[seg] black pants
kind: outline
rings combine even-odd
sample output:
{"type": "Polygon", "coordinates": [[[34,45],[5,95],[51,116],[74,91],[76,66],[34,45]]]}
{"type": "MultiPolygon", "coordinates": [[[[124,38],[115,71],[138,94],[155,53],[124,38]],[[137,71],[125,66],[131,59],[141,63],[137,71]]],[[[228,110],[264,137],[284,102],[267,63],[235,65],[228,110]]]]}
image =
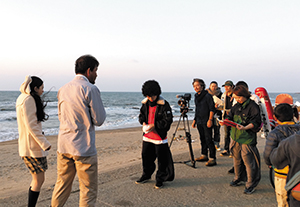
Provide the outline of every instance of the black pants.
{"type": "Polygon", "coordinates": [[[230,133],[231,127],[228,126],[224,126],[224,138],[225,142],[224,149],[229,152],[230,140],[230,133]]]}
{"type": "Polygon", "coordinates": [[[156,175],[156,181],[162,182],[167,181],[172,181],[174,178],[174,166],[172,156],[169,148],[168,143],[164,144],[158,144],[158,145],[148,142],[143,141],[142,150],[142,157],[143,173],[143,177],[150,178],[151,178],[151,176],[154,172],[156,167],[155,163],[156,157],[158,160],[158,169],[156,175]]]}
{"type": "Polygon", "coordinates": [[[212,127],[210,128],[208,128],[206,124],[197,124],[197,128],[200,136],[201,152],[202,155],[208,155],[208,149],[209,151],[209,157],[215,159],[216,157],[216,151],[212,137],[212,127]]]}
{"type": "Polygon", "coordinates": [[[213,140],[214,142],[218,142],[219,144],[220,140],[220,125],[216,119],[214,119],[213,132],[213,140]]]}

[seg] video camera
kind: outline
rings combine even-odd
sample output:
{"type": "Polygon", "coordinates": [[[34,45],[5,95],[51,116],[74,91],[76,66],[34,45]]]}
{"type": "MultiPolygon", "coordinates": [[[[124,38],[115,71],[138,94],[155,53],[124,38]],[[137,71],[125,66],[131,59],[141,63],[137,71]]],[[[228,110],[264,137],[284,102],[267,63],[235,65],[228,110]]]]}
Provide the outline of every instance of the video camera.
{"type": "Polygon", "coordinates": [[[183,95],[176,95],[176,98],[181,98],[178,101],[178,105],[180,106],[180,110],[181,114],[183,112],[185,113],[189,111],[189,102],[191,99],[191,95],[190,93],[186,93],[183,95]]]}

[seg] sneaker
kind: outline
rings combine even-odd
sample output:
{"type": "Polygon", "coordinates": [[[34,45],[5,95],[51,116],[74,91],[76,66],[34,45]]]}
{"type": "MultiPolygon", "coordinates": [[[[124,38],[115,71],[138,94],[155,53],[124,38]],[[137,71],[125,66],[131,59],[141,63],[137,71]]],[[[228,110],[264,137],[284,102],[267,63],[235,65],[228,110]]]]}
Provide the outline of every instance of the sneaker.
{"type": "Polygon", "coordinates": [[[134,182],[137,184],[142,184],[147,182],[151,179],[149,178],[147,178],[142,176],[141,178],[134,182]]]}
{"type": "Polygon", "coordinates": [[[230,153],[229,158],[233,158],[233,155],[231,154],[230,153]]]}
{"type": "Polygon", "coordinates": [[[216,149],[219,153],[221,150],[220,146],[219,148],[216,148],[216,149]]]}
{"type": "Polygon", "coordinates": [[[230,182],[230,186],[235,187],[240,186],[242,184],[240,180],[234,180],[230,182]]]}
{"type": "Polygon", "coordinates": [[[225,150],[219,155],[224,156],[229,156],[231,154],[226,150],[225,150]]]}
{"type": "Polygon", "coordinates": [[[245,194],[252,194],[255,190],[255,188],[251,187],[247,188],[245,188],[244,193],[245,194]]]}
{"type": "Polygon", "coordinates": [[[195,159],[195,161],[202,162],[204,162],[209,160],[207,156],[205,155],[201,155],[200,157],[195,159]]]}
{"type": "Polygon", "coordinates": [[[214,159],[210,159],[206,164],[206,166],[213,166],[217,165],[216,160],[214,159]]]}
{"type": "Polygon", "coordinates": [[[233,167],[229,170],[228,171],[229,174],[234,174],[234,167],[233,167]]]}
{"type": "Polygon", "coordinates": [[[163,182],[161,182],[157,181],[154,187],[155,189],[159,189],[163,187],[163,182]]]}

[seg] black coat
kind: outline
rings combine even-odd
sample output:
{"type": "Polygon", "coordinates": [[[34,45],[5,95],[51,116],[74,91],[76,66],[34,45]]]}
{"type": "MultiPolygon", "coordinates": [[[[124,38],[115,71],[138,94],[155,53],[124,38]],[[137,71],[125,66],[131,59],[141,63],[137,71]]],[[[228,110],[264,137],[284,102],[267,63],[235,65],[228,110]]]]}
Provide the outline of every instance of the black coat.
{"type": "MultiPolygon", "coordinates": [[[[154,125],[156,131],[163,140],[167,135],[168,130],[169,130],[173,120],[172,110],[168,102],[165,100],[160,96],[159,95],[159,99],[157,102],[157,107],[155,113],[154,125]]],[[[139,119],[140,124],[144,123],[148,124],[149,106],[149,102],[150,102],[147,98],[142,101],[142,106],[140,110],[139,119]]]]}
{"type": "Polygon", "coordinates": [[[211,110],[213,112],[215,112],[215,105],[212,96],[205,90],[203,90],[200,94],[196,93],[195,96],[195,107],[196,107],[195,111],[195,115],[194,119],[197,125],[198,124],[206,124],[209,119],[210,114],[211,110]]]}

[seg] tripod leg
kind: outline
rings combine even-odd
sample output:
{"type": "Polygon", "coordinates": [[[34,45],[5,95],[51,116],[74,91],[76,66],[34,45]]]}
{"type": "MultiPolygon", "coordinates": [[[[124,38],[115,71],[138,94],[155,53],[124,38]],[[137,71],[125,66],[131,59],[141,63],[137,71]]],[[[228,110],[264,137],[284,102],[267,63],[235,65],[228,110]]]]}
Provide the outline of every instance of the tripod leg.
{"type": "Polygon", "coordinates": [[[191,136],[189,132],[186,132],[186,139],[188,144],[190,156],[190,160],[193,168],[194,167],[195,169],[195,161],[192,147],[191,140],[191,136]]]}
{"type": "Polygon", "coordinates": [[[174,133],[173,134],[172,139],[170,143],[170,146],[168,147],[171,147],[173,142],[175,138],[176,133],[178,129],[182,116],[183,115],[181,115],[177,125],[174,133]]]}

